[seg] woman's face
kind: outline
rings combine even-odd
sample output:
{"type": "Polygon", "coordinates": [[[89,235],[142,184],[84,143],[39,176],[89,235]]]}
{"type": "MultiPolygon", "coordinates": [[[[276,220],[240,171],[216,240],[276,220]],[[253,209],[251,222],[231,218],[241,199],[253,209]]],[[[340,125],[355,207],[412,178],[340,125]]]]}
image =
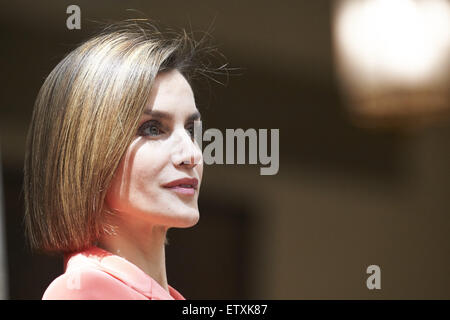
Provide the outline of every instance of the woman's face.
{"type": "Polygon", "coordinates": [[[106,197],[107,206],[121,213],[127,219],[143,219],[153,224],[171,227],[189,227],[195,225],[199,218],[198,203],[197,203],[203,171],[203,161],[201,151],[193,138],[194,120],[199,120],[199,115],[190,85],[179,71],[173,70],[157,75],[150,96],[149,102],[140,120],[138,131],[135,138],[128,148],[116,172],[106,197]],[[192,179],[179,182],[175,181],[184,178],[192,179]]]}

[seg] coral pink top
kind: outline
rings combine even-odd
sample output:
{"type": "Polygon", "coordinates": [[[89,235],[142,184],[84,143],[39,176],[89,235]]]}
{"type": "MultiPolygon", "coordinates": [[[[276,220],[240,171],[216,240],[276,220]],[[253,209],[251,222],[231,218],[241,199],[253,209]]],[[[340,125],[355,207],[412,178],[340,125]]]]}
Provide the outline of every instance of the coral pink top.
{"type": "Polygon", "coordinates": [[[53,281],[46,290],[42,298],[44,300],[64,300],[68,299],[81,300],[186,300],[177,290],[168,285],[169,292],[159,285],[156,281],[135,265],[127,260],[97,247],[92,247],[85,251],[73,254],[67,257],[65,263],[65,273],[60,276],[53,281]]]}

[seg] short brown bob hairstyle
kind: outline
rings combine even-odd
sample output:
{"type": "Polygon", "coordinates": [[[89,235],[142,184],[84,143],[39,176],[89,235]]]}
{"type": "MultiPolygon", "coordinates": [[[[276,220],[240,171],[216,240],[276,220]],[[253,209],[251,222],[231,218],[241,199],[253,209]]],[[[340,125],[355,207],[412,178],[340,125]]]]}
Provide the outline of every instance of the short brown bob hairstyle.
{"type": "Polygon", "coordinates": [[[72,252],[85,249],[94,244],[102,234],[112,232],[112,227],[106,223],[107,216],[114,213],[104,206],[105,195],[116,169],[136,133],[138,122],[145,108],[155,77],[161,72],[176,69],[182,73],[190,83],[196,74],[204,74],[214,69],[198,57],[210,56],[213,47],[204,46],[205,35],[199,42],[183,29],[179,31],[160,31],[156,24],[147,20],[127,20],[107,26],[97,35],[88,40],[67,55],[48,75],[37,96],[27,138],[24,171],[25,229],[31,248],[49,252],[72,252]]]}

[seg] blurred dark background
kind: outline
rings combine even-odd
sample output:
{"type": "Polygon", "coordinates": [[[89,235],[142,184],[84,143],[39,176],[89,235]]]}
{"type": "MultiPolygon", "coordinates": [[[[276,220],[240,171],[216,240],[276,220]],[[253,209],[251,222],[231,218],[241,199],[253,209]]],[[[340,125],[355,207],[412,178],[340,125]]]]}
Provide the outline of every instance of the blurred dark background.
{"type": "Polygon", "coordinates": [[[447,121],[414,130],[385,129],[377,130],[359,127],[350,121],[340,94],[333,59],[331,13],[332,0],[265,2],[253,1],[2,1],[0,50],[2,65],[0,113],[1,152],[3,171],[4,225],[7,259],[8,299],[40,299],[47,285],[63,271],[61,257],[35,254],[27,248],[24,236],[22,178],[25,138],[31,116],[34,100],[46,76],[65,54],[99,28],[95,21],[116,20],[146,16],[170,26],[206,30],[212,24],[214,41],[232,66],[242,68],[240,76],[231,76],[226,86],[212,84],[210,97],[198,100],[205,128],[280,128],[280,168],[277,175],[263,177],[259,173],[260,165],[206,165],[200,200],[200,223],[191,229],[170,230],[167,251],[168,282],[190,299],[395,299],[450,299],[449,215],[450,203],[450,126],[447,121]],[[68,30],[66,8],[75,3],[81,8],[82,30],[68,30]],[[381,267],[381,290],[368,290],[366,268],[373,263],[381,267]]]}

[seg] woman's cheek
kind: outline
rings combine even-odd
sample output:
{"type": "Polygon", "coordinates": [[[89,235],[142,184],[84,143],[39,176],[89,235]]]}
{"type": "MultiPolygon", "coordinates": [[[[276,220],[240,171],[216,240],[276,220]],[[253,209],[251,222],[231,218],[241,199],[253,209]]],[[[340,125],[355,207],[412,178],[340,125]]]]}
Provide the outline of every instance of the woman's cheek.
{"type": "Polygon", "coordinates": [[[117,184],[113,183],[107,193],[105,201],[108,208],[118,211],[122,211],[121,204],[123,204],[123,202],[121,199],[120,191],[120,187],[117,186],[117,184]]]}
{"type": "Polygon", "coordinates": [[[167,161],[167,157],[164,151],[159,148],[145,146],[136,156],[133,161],[131,169],[131,179],[134,186],[144,190],[153,185],[158,185],[167,181],[161,181],[161,173],[166,165],[167,161]]]}

